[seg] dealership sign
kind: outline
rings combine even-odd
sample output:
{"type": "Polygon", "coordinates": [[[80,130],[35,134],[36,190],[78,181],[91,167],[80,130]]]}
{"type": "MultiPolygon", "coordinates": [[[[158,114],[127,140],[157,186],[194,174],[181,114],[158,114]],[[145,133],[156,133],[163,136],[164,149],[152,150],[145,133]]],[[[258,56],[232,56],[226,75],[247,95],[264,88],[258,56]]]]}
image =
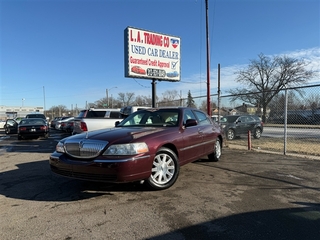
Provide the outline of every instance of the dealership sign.
{"type": "Polygon", "coordinates": [[[125,30],[125,75],[126,77],[154,79],[168,81],[180,81],[180,47],[181,45],[180,38],[135,28],[127,27],[125,30]]]}

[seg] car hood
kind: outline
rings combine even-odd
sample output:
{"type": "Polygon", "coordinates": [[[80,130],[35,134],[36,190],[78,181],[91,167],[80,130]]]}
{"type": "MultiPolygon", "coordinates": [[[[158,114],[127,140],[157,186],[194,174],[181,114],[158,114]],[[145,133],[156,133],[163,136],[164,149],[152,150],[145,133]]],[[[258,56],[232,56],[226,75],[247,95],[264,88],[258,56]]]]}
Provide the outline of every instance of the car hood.
{"type": "Polygon", "coordinates": [[[104,129],[93,131],[86,132],[68,137],[61,141],[71,141],[73,142],[78,141],[82,141],[86,139],[101,141],[105,141],[110,144],[119,143],[117,144],[123,143],[127,143],[141,139],[143,142],[142,138],[157,133],[157,137],[160,132],[164,133],[169,128],[162,128],[146,127],[140,128],[142,127],[115,127],[117,128],[104,129]]]}

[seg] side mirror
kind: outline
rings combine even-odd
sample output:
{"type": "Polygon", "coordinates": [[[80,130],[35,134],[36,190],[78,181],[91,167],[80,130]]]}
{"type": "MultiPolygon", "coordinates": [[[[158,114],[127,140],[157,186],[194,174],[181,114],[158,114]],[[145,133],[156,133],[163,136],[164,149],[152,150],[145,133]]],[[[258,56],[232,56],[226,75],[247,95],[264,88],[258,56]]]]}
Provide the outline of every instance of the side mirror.
{"type": "Polygon", "coordinates": [[[116,121],[115,123],[115,127],[117,127],[119,125],[120,121],[116,121]]]}
{"type": "Polygon", "coordinates": [[[194,119],[188,119],[186,122],[185,127],[189,127],[198,125],[197,121],[194,119]]]}

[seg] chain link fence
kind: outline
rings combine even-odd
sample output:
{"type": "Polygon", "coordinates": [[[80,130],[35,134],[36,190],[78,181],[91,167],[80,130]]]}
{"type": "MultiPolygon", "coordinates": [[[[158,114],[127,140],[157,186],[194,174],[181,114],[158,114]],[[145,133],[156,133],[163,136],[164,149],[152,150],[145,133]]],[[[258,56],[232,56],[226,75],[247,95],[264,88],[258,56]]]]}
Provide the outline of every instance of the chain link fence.
{"type": "MultiPolygon", "coordinates": [[[[275,95],[267,106],[265,116],[263,116],[263,109],[246,102],[234,99],[240,96],[234,95],[221,95],[220,97],[216,94],[211,95],[211,103],[212,115],[216,117],[231,115],[257,115],[263,120],[263,133],[260,139],[250,138],[251,146],[248,146],[248,134],[244,134],[233,140],[226,140],[226,145],[236,145],[250,148],[282,153],[284,154],[291,153],[316,156],[320,156],[320,85],[316,85],[284,89],[275,95]]],[[[163,102],[159,102],[158,106],[187,106],[187,98],[163,102]]],[[[206,96],[193,97],[198,108],[203,108],[206,101],[206,96]]],[[[262,94],[258,92],[256,94],[262,94]]]]}
{"type": "Polygon", "coordinates": [[[251,146],[248,146],[248,136],[244,136],[231,142],[230,141],[226,144],[237,144],[257,149],[279,152],[284,154],[291,153],[306,155],[320,156],[320,85],[313,85],[296,88],[290,88],[282,90],[275,96],[267,106],[265,116],[262,116],[263,109],[246,103],[242,103],[234,100],[236,96],[221,96],[220,100],[221,104],[220,108],[221,115],[244,114],[248,114],[257,115],[263,119],[264,130],[260,139],[251,138],[251,146]]]}

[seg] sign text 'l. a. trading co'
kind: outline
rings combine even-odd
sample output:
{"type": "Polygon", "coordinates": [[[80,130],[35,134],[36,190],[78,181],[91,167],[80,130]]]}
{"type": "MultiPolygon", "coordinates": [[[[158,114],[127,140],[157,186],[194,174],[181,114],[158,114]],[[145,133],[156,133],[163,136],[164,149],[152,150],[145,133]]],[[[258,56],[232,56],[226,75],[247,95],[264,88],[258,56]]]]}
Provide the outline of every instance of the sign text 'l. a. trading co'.
{"type": "Polygon", "coordinates": [[[156,79],[170,81],[180,81],[180,50],[181,42],[179,37],[172,36],[129,27],[125,31],[125,76],[127,77],[156,79]]]}

